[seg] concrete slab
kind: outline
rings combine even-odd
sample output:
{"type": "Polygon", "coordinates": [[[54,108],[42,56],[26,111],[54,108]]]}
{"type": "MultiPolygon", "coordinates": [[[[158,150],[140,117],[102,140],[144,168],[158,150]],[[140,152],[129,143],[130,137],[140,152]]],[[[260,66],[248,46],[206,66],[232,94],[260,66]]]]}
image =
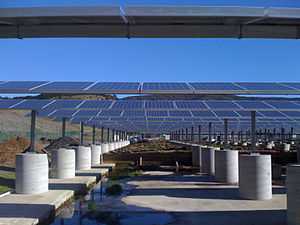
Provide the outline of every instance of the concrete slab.
{"type": "Polygon", "coordinates": [[[98,168],[91,168],[93,169],[83,170],[77,170],[76,172],[76,176],[95,176],[98,182],[100,180],[102,175],[106,174],[108,171],[108,169],[98,168]]]}
{"type": "Polygon", "coordinates": [[[74,192],[70,190],[51,190],[45,193],[36,195],[18,194],[11,194],[0,198],[0,225],[34,225],[39,223],[43,223],[51,219],[55,214],[56,209],[60,207],[74,195],[74,192]]]}
{"type": "Polygon", "coordinates": [[[97,166],[94,166],[94,168],[106,168],[111,170],[117,165],[114,163],[103,163],[97,166]]]}
{"type": "Polygon", "coordinates": [[[71,190],[75,192],[77,194],[85,193],[88,191],[89,187],[96,183],[97,181],[96,176],[75,176],[77,177],[66,179],[49,179],[49,189],[54,190],[71,190]]]}

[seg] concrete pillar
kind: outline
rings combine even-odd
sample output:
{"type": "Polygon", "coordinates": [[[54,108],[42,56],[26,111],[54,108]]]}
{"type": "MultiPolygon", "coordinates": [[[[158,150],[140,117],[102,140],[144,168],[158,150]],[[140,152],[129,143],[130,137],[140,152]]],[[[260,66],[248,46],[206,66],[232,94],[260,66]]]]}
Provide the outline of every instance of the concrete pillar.
{"type": "Polygon", "coordinates": [[[214,176],[215,174],[215,149],[211,147],[207,147],[209,148],[201,148],[201,172],[204,173],[209,174],[207,175],[214,176]]]}
{"type": "Polygon", "coordinates": [[[62,137],[65,137],[66,135],[66,118],[63,118],[62,121],[62,137]]]}
{"type": "Polygon", "coordinates": [[[109,149],[109,143],[102,143],[101,146],[101,150],[102,154],[107,153],[109,149]]]}
{"type": "Polygon", "coordinates": [[[300,178],[299,180],[300,174],[300,165],[298,164],[292,164],[288,166],[287,173],[287,179],[286,183],[287,191],[287,225],[299,225],[300,223],[300,215],[299,211],[300,201],[300,178]]]}
{"type": "Polygon", "coordinates": [[[234,184],[238,183],[238,170],[239,172],[238,161],[239,155],[238,151],[232,150],[217,150],[219,151],[215,151],[215,177],[217,181],[230,184],[234,184]]]}
{"type": "Polygon", "coordinates": [[[62,148],[57,150],[53,150],[51,153],[51,177],[53,178],[62,179],[66,179],[75,177],[75,150],[73,149],[68,149],[62,148]]]}
{"type": "Polygon", "coordinates": [[[93,144],[91,147],[91,166],[99,166],[101,163],[101,145],[97,145],[93,144]]]}
{"type": "Polygon", "coordinates": [[[266,155],[252,154],[250,155],[241,155],[239,158],[239,189],[240,197],[244,199],[261,200],[267,200],[272,198],[272,178],[271,171],[271,155],[266,155]]]}
{"type": "Polygon", "coordinates": [[[201,163],[201,147],[198,145],[192,145],[192,163],[193,167],[200,167],[201,163]]]}
{"type": "Polygon", "coordinates": [[[17,194],[38,194],[43,193],[48,191],[48,172],[49,174],[47,154],[24,153],[16,155],[16,175],[15,188],[17,194]]]}
{"type": "Polygon", "coordinates": [[[78,146],[76,150],[76,170],[84,170],[91,169],[91,147],[79,146],[78,146]]]}
{"type": "Polygon", "coordinates": [[[255,151],[256,149],[256,111],[251,111],[251,147],[252,151],[255,151]]]}
{"type": "Polygon", "coordinates": [[[288,143],[284,143],[283,146],[284,153],[285,152],[289,152],[290,150],[290,146],[292,146],[288,143]]]}

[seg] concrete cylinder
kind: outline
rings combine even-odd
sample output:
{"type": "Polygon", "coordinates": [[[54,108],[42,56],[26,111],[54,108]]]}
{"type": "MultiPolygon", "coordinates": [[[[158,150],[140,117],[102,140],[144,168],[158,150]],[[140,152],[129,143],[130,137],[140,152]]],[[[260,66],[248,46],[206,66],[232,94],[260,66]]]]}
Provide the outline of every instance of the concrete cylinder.
{"type": "Polygon", "coordinates": [[[91,148],[91,165],[94,166],[99,166],[101,162],[101,145],[92,145],[91,148]]]}
{"type": "Polygon", "coordinates": [[[192,148],[192,163],[193,167],[200,167],[201,161],[201,147],[198,145],[193,145],[192,148]]]}
{"type": "Polygon", "coordinates": [[[91,147],[79,146],[78,147],[76,150],[76,170],[84,170],[91,169],[91,147]]]}
{"type": "Polygon", "coordinates": [[[16,175],[15,188],[17,194],[38,194],[43,193],[48,191],[48,171],[49,173],[48,165],[48,161],[47,154],[27,153],[21,154],[16,154],[16,175]]]}
{"type": "Polygon", "coordinates": [[[57,150],[53,150],[51,153],[51,177],[59,179],[75,178],[75,151],[72,149],[66,149],[62,148],[57,150]]]}
{"type": "Polygon", "coordinates": [[[290,147],[291,145],[287,143],[284,143],[283,146],[283,151],[286,152],[290,151],[290,147]]]}
{"type": "Polygon", "coordinates": [[[240,197],[244,199],[259,200],[267,200],[272,198],[272,189],[271,166],[271,155],[266,155],[252,154],[250,155],[241,155],[239,158],[239,191],[240,197]]]}
{"type": "Polygon", "coordinates": [[[238,151],[232,150],[221,150],[219,151],[215,151],[215,177],[217,181],[230,184],[234,184],[238,183],[238,170],[239,172],[238,161],[239,155],[238,151]]]}
{"type": "Polygon", "coordinates": [[[206,148],[201,148],[201,172],[213,176],[215,173],[215,149],[212,147],[208,147],[206,148]]]}
{"type": "Polygon", "coordinates": [[[271,150],[272,150],[273,146],[273,144],[271,143],[267,143],[266,148],[266,149],[271,150]]]}
{"type": "Polygon", "coordinates": [[[109,148],[108,144],[109,145],[108,143],[104,143],[102,144],[101,145],[101,150],[102,154],[109,152],[108,151],[108,146],[109,148]]]}
{"type": "Polygon", "coordinates": [[[300,178],[299,180],[300,174],[300,164],[293,164],[288,166],[287,171],[287,179],[286,183],[287,191],[287,225],[299,225],[300,223],[300,215],[299,211],[300,201],[300,178]]]}

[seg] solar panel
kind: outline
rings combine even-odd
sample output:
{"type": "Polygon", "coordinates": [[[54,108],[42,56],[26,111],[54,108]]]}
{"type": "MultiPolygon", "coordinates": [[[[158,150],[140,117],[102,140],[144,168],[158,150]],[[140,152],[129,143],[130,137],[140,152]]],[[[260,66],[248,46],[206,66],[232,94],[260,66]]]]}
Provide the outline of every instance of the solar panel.
{"type": "Polygon", "coordinates": [[[268,101],[267,103],[278,109],[296,109],[300,110],[300,105],[298,105],[292,102],[288,101],[268,101]]]}
{"type": "Polygon", "coordinates": [[[112,109],[142,109],[144,105],[144,101],[137,101],[131,100],[127,101],[121,100],[119,101],[115,101],[115,102],[112,107],[112,109]]]}
{"type": "Polygon", "coordinates": [[[191,112],[194,117],[216,117],[214,113],[210,111],[191,111],[191,112]]]}
{"type": "Polygon", "coordinates": [[[73,116],[73,114],[78,110],[71,110],[61,109],[56,111],[50,116],[54,117],[59,118],[69,118],[73,116]]]}
{"type": "Polygon", "coordinates": [[[5,92],[12,93],[29,93],[31,89],[40,85],[48,83],[44,81],[7,81],[9,82],[0,83],[0,92],[3,93],[7,93],[5,92]]]}
{"type": "Polygon", "coordinates": [[[136,111],[132,110],[126,110],[123,112],[123,116],[126,117],[141,117],[145,116],[145,111],[141,110],[137,111],[136,109],[136,111]]]}
{"type": "Polygon", "coordinates": [[[233,83],[219,83],[207,82],[203,83],[195,82],[191,82],[193,83],[189,83],[195,90],[206,91],[221,91],[219,90],[226,91],[232,91],[241,90],[243,89],[233,83]]]}
{"type": "Polygon", "coordinates": [[[206,105],[201,101],[193,100],[195,101],[175,101],[175,103],[177,107],[177,108],[186,109],[207,109],[206,105]]]}
{"type": "Polygon", "coordinates": [[[145,82],[147,83],[143,83],[142,90],[145,91],[189,91],[191,90],[187,83],[179,82],[175,83],[167,82],[162,83],[156,82],[145,82]]]}
{"type": "Polygon", "coordinates": [[[300,118],[300,111],[283,111],[285,112],[280,112],[288,116],[289,117],[296,117],[300,118]]]}
{"type": "Polygon", "coordinates": [[[100,110],[82,110],[82,109],[78,111],[77,112],[74,116],[77,117],[94,117],[98,115],[99,111],[100,110]]]}
{"type": "MultiPolygon", "coordinates": [[[[242,117],[251,117],[251,111],[234,111],[237,113],[242,117]]],[[[256,117],[262,117],[263,115],[258,112],[256,112],[256,117]]]]}
{"type": "Polygon", "coordinates": [[[138,93],[140,84],[137,82],[99,82],[94,85],[90,87],[87,91],[93,93],[93,92],[97,93],[114,92],[122,91],[123,92],[134,93],[138,93]]]}
{"type": "Polygon", "coordinates": [[[283,114],[277,111],[260,111],[259,114],[260,112],[263,116],[268,117],[285,117],[283,114]]]}
{"type": "Polygon", "coordinates": [[[169,109],[174,108],[173,102],[171,101],[163,101],[159,100],[157,101],[153,100],[151,101],[145,101],[145,108],[148,109],[169,109]]]}
{"type": "Polygon", "coordinates": [[[112,117],[121,116],[122,111],[120,110],[102,110],[99,115],[100,116],[107,116],[112,117]]]}
{"type": "Polygon", "coordinates": [[[293,90],[292,88],[282,85],[278,83],[262,82],[258,83],[246,82],[242,82],[238,83],[235,84],[237,84],[241,87],[247,90],[257,91],[262,90],[270,91],[285,90],[293,90]]]}
{"type": "Polygon", "coordinates": [[[13,99],[9,100],[0,100],[0,109],[8,109],[14,105],[21,102],[23,100],[19,99],[13,99]]]}
{"type": "Polygon", "coordinates": [[[86,100],[88,101],[84,101],[79,107],[81,109],[85,108],[86,109],[108,109],[111,105],[113,101],[109,100],[86,100]]]}
{"type": "Polygon", "coordinates": [[[161,111],[156,111],[150,110],[152,111],[148,111],[146,112],[147,116],[152,117],[167,117],[168,115],[168,111],[164,111],[160,110],[161,111]]]}
{"type": "Polygon", "coordinates": [[[63,81],[61,82],[52,82],[48,84],[40,86],[41,87],[35,88],[32,90],[35,92],[45,92],[50,93],[48,92],[55,93],[72,93],[80,91],[82,91],[86,88],[93,84],[93,82],[68,82],[63,81]]]}
{"type": "Polygon", "coordinates": [[[214,110],[215,109],[240,109],[240,107],[231,101],[206,101],[206,103],[210,108],[214,110]]]}
{"type": "Polygon", "coordinates": [[[266,109],[272,109],[272,107],[268,105],[261,101],[250,101],[246,100],[248,101],[235,101],[235,103],[242,107],[242,108],[251,110],[266,109]]]}
{"type": "Polygon", "coordinates": [[[295,89],[300,90],[300,83],[298,82],[299,83],[294,82],[296,83],[290,83],[292,82],[286,83],[287,82],[283,83],[282,84],[290,87],[295,89]]]}
{"type": "Polygon", "coordinates": [[[23,109],[30,110],[28,109],[33,110],[39,110],[45,107],[54,100],[26,100],[22,102],[13,107],[13,109],[23,109]]]}
{"type": "Polygon", "coordinates": [[[163,121],[166,119],[162,117],[147,117],[147,120],[151,122],[152,121],[163,121]]]}
{"type": "Polygon", "coordinates": [[[191,113],[188,111],[169,111],[169,115],[172,117],[191,117],[191,113]]]}
{"type": "Polygon", "coordinates": [[[239,116],[236,112],[232,111],[214,111],[217,116],[222,118],[231,117],[239,117],[239,116]]]}

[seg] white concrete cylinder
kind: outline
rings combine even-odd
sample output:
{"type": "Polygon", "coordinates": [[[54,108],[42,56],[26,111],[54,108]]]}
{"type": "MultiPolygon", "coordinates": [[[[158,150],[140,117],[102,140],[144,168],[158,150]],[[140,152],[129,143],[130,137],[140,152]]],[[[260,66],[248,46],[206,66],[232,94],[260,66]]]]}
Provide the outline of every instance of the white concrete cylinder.
{"type": "Polygon", "coordinates": [[[49,171],[48,166],[48,161],[47,154],[27,153],[21,154],[16,154],[16,175],[15,188],[17,194],[38,194],[43,193],[48,191],[48,175],[49,171]]]}
{"type": "Polygon", "coordinates": [[[200,167],[201,161],[201,147],[198,145],[193,145],[192,148],[192,165],[195,167],[200,167]]]}
{"type": "Polygon", "coordinates": [[[51,177],[59,179],[75,178],[75,150],[71,149],[67,149],[61,148],[62,149],[54,150],[51,153],[51,177]]]}
{"type": "Polygon", "coordinates": [[[84,170],[91,169],[91,147],[79,146],[78,147],[76,150],[76,170],[84,170]]]}
{"type": "Polygon", "coordinates": [[[267,143],[266,148],[266,149],[271,150],[272,150],[273,146],[273,144],[271,143],[267,143]]]}
{"type": "Polygon", "coordinates": [[[241,155],[239,158],[239,189],[240,197],[244,199],[261,200],[267,200],[272,198],[272,190],[271,159],[271,155],[265,155],[253,154],[251,155],[241,155]]]}
{"type": "Polygon", "coordinates": [[[285,143],[284,142],[283,147],[284,152],[286,152],[290,151],[290,147],[291,145],[287,143],[285,143]]]}
{"type": "Polygon", "coordinates": [[[288,166],[287,173],[287,179],[286,183],[287,191],[287,225],[299,225],[300,223],[300,214],[299,210],[300,202],[300,178],[299,180],[300,174],[300,164],[293,164],[288,166]]]}
{"type": "Polygon", "coordinates": [[[102,154],[107,153],[109,149],[107,148],[109,147],[108,143],[103,143],[102,142],[101,147],[102,154]]]}
{"type": "Polygon", "coordinates": [[[115,150],[115,145],[112,141],[112,143],[109,143],[108,148],[108,152],[115,150]]]}
{"type": "Polygon", "coordinates": [[[206,148],[201,148],[201,172],[213,176],[215,173],[215,149],[212,147],[208,147],[206,148]]]}
{"type": "Polygon", "coordinates": [[[238,170],[239,172],[238,161],[239,155],[238,151],[232,150],[221,150],[219,151],[215,151],[215,177],[217,181],[225,183],[234,184],[238,183],[238,170]]]}
{"type": "Polygon", "coordinates": [[[101,161],[101,145],[92,145],[91,148],[91,165],[94,166],[99,166],[101,161]]]}

